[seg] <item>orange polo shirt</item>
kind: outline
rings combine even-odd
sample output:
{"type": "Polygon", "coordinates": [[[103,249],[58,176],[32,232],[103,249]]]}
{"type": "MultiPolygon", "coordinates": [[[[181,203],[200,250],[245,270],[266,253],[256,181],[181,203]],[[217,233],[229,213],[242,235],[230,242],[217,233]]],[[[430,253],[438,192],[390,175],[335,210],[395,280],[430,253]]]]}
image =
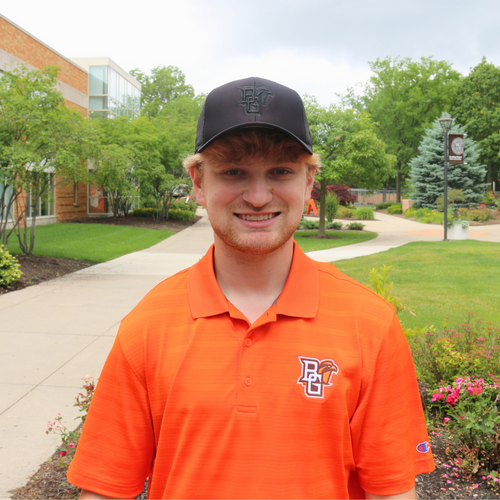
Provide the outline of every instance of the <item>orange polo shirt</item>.
{"type": "Polygon", "coordinates": [[[105,495],[121,498],[134,497],[142,491],[144,480],[150,476],[148,498],[362,498],[362,488],[374,494],[397,494],[411,489],[416,474],[434,470],[411,354],[393,308],[380,297],[337,270],[333,265],[313,262],[295,245],[292,267],[284,289],[277,301],[253,325],[224,297],[214,276],[212,248],[200,262],[157,285],[124,320],[102,373],[68,477],[72,484],[105,495]]]}

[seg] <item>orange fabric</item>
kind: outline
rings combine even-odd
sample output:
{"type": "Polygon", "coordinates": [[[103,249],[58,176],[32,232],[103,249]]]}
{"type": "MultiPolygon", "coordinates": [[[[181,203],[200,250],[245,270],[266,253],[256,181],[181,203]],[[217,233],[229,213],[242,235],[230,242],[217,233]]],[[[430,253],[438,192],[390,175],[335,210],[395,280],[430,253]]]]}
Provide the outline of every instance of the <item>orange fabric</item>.
{"type": "Polygon", "coordinates": [[[417,446],[428,441],[410,350],[392,307],[377,295],[338,271],[333,265],[313,262],[296,245],[290,274],[280,298],[251,326],[239,311],[225,300],[214,276],[212,250],[196,265],[171,277],[153,289],[123,321],[99,382],[68,478],[72,484],[105,495],[125,498],[137,496],[149,474],[149,498],[361,498],[362,488],[376,494],[397,494],[411,489],[416,474],[434,470],[431,452],[419,453],[417,446]]]}

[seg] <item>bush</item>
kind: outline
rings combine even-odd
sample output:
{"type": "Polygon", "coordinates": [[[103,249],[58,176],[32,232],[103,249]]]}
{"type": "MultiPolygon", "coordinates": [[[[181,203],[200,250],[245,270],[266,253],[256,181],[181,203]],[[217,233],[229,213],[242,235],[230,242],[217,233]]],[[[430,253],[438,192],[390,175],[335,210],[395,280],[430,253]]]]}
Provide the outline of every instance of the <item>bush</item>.
{"type": "MultiPolygon", "coordinates": [[[[333,184],[335,185],[327,185],[327,191],[337,196],[337,197],[341,206],[347,206],[357,201],[356,195],[353,195],[349,187],[346,185],[333,184]]],[[[320,200],[320,184],[315,182],[312,192],[312,197],[316,202],[320,200]]]]}
{"type": "Polygon", "coordinates": [[[18,260],[3,246],[5,245],[0,245],[0,286],[9,286],[13,284],[21,278],[22,272],[19,265],[18,260]]]}
{"type": "Polygon", "coordinates": [[[330,222],[326,224],[327,229],[340,230],[342,229],[343,225],[342,223],[337,221],[338,222],[330,222]]]}
{"type": "Polygon", "coordinates": [[[327,192],[326,196],[325,205],[326,218],[328,222],[332,222],[335,217],[339,206],[339,200],[336,195],[332,194],[331,192],[327,192]]]}
{"type": "Polygon", "coordinates": [[[489,384],[482,378],[471,378],[467,376],[456,378],[452,384],[443,384],[434,389],[431,402],[447,415],[444,420],[448,433],[452,439],[452,445],[457,449],[452,451],[452,455],[458,455],[454,462],[467,476],[477,473],[481,467],[487,470],[499,465],[500,445],[500,388],[498,384],[489,384]]]}
{"type": "Polygon", "coordinates": [[[195,202],[191,201],[182,200],[178,200],[173,202],[170,204],[170,209],[175,209],[192,212],[196,212],[197,206],[198,206],[195,202]]]}
{"type": "Polygon", "coordinates": [[[395,204],[396,203],[389,201],[385,201],[387,202],[383,202],[376,205],[375,208],[377,210],[381,210],[386,209],[391,206],[395,204]]]}
{"type": "Polygon", "coordinates": [[[469,210],[468,213],[468,220],[473,221],[480,222],[484,222],[493,218],[491,211],[487,209],[477,209],[475,210],[469,210]]]}
{"type": "Polygon", "coordinates": [[[298,228],[300,229],[304,229],[311,230],[318,229],[319,225],[319,221],[318,220],[314,220],[302,219],[300,223],[298,228]]]}
{"type": "Polygon", "coordinates": [[[137,208],[133,210],[129,213],[129,216],[136,217],[154,217],[156,214],[156,209],[151,207],[146,207],[142,208],[137,208]]]}
{"type": "Polygon", "coordinates": [[[387,213],[392,214],[402,214],[402,204],[400,203],[396,203],[387,208],[387,213]]]}
{"type": "Polygon", "coordinates": [[[353,210],[343,206],[340,206],[337,211],[337,218],[345,219],[349,219],[353,217],[353,210]]]}
{"type": "Polygon", "coordinates": [[[365,226],[364,224],[357,222],[352,222],[346,226],[348,230],[355,230],[362,231],[365,226]]]}
{"type": "Polygon", "coordinates": [[[175,208],[173,208],[169,210],[168,215],[168,219],[174,220],[185,221],[192,220],[195,216],[195,212],[188,211],[175,208]]]}
{"type": "Polygon", "coordinates": [[[405,330],[414,358],[416,371],[419,379],[434,385],[442,383],[451,384],[458,376],[481,377],[491,383],[500,382],[500,328],[495,328],[490,324],[478,319],[473,321],[470,313],[467,320],[456,329],[447,328],[446,323],[441,331],[432,326],[424,329],[409,329],[405,330]]]}
{"type": "Polygon", "coordinates": [[[368,207],[360,207],[362,208],[357,208],[354,212],[355,219],[356,218],[362,220],[374,220],[374,214],[372,209],[368,207]]]}
{"type": "Polygon", "coordinates": [[[369,288],[374,291],[394,306],[397,313],[404,311],[407,311],[414,315],[414,313],[406,307],[403,301],[392,294],[393,282],[387,283],[387,274],[391,266],[384,265],[378,270],[375,268],[371,269],[369,277],[370,284],[369,288]]]}

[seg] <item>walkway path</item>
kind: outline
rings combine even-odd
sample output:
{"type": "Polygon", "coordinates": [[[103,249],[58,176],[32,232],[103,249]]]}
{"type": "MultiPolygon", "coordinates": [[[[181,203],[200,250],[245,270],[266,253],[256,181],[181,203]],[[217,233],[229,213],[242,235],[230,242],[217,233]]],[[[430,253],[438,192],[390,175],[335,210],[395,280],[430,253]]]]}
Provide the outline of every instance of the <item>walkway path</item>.
{"type": "MultiPolygon", "coordinates": [[[[58,436],[45,434],[47,421],[61,412],[67,427],[72,428],[79,411],[72,406],[74,398],[82,384],[81,378],[87,374],[97,378],[116,334],[120,321],[150,289],[165,278],[195,263],[207,250],[214,240],[209,221],[205,218],[189,228],[150,248],[35,286],[0,296],[0,499],[9,498],[8,490],[22,485],[55,450],[60,441],[58,436]]],[[[378,232],[380,236],[374,240],[341,248],[309,253],[315,260],[330,261],[375,253],[413,241],[439,241],[443,236],[432,233],[433,229],[403,219],[377,213],[377,221],[366,221],[366,229],[378,232]]],[[[471,238],[500,242],[500,225],[481,227],[481,231],[489,234],[476,235],[471,231],[471,238]]]]}

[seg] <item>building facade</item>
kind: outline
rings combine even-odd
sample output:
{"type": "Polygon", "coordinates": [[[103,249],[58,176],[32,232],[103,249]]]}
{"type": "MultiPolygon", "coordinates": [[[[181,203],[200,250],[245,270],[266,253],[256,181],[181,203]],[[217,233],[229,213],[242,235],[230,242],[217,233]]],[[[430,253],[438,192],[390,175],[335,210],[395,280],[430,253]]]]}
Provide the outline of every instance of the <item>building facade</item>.
{"type": "MultiPolygon", "coordinates": [[[[70,59],[60,54],[14,23],[0,14],[0,74],[24,66],[29,69],[41,69],[46,66],[57,66],[59,70],[57,86],[68,106],[76,107],[85,117],[96,118],[111,118],[119,116],[134,117],[140,114],[141,85],[131,76],[109,58],[92,58],[70,59]]],[[[37,210],[37,224],[47,224],[73,220],[92,215],[101,215],[109,212],[105,196],[101,189],[82,182],[62,182],[47,171],[53,186],[52,191],[42,202],[37,210]]],[[[28,222],[32,215],[28,209],[26,214],[28,222]]],[[[25,200],[29,206],[29,192],[25,200]]],[[[11,219],[17,214],[9,214],[11,219]]]]}

